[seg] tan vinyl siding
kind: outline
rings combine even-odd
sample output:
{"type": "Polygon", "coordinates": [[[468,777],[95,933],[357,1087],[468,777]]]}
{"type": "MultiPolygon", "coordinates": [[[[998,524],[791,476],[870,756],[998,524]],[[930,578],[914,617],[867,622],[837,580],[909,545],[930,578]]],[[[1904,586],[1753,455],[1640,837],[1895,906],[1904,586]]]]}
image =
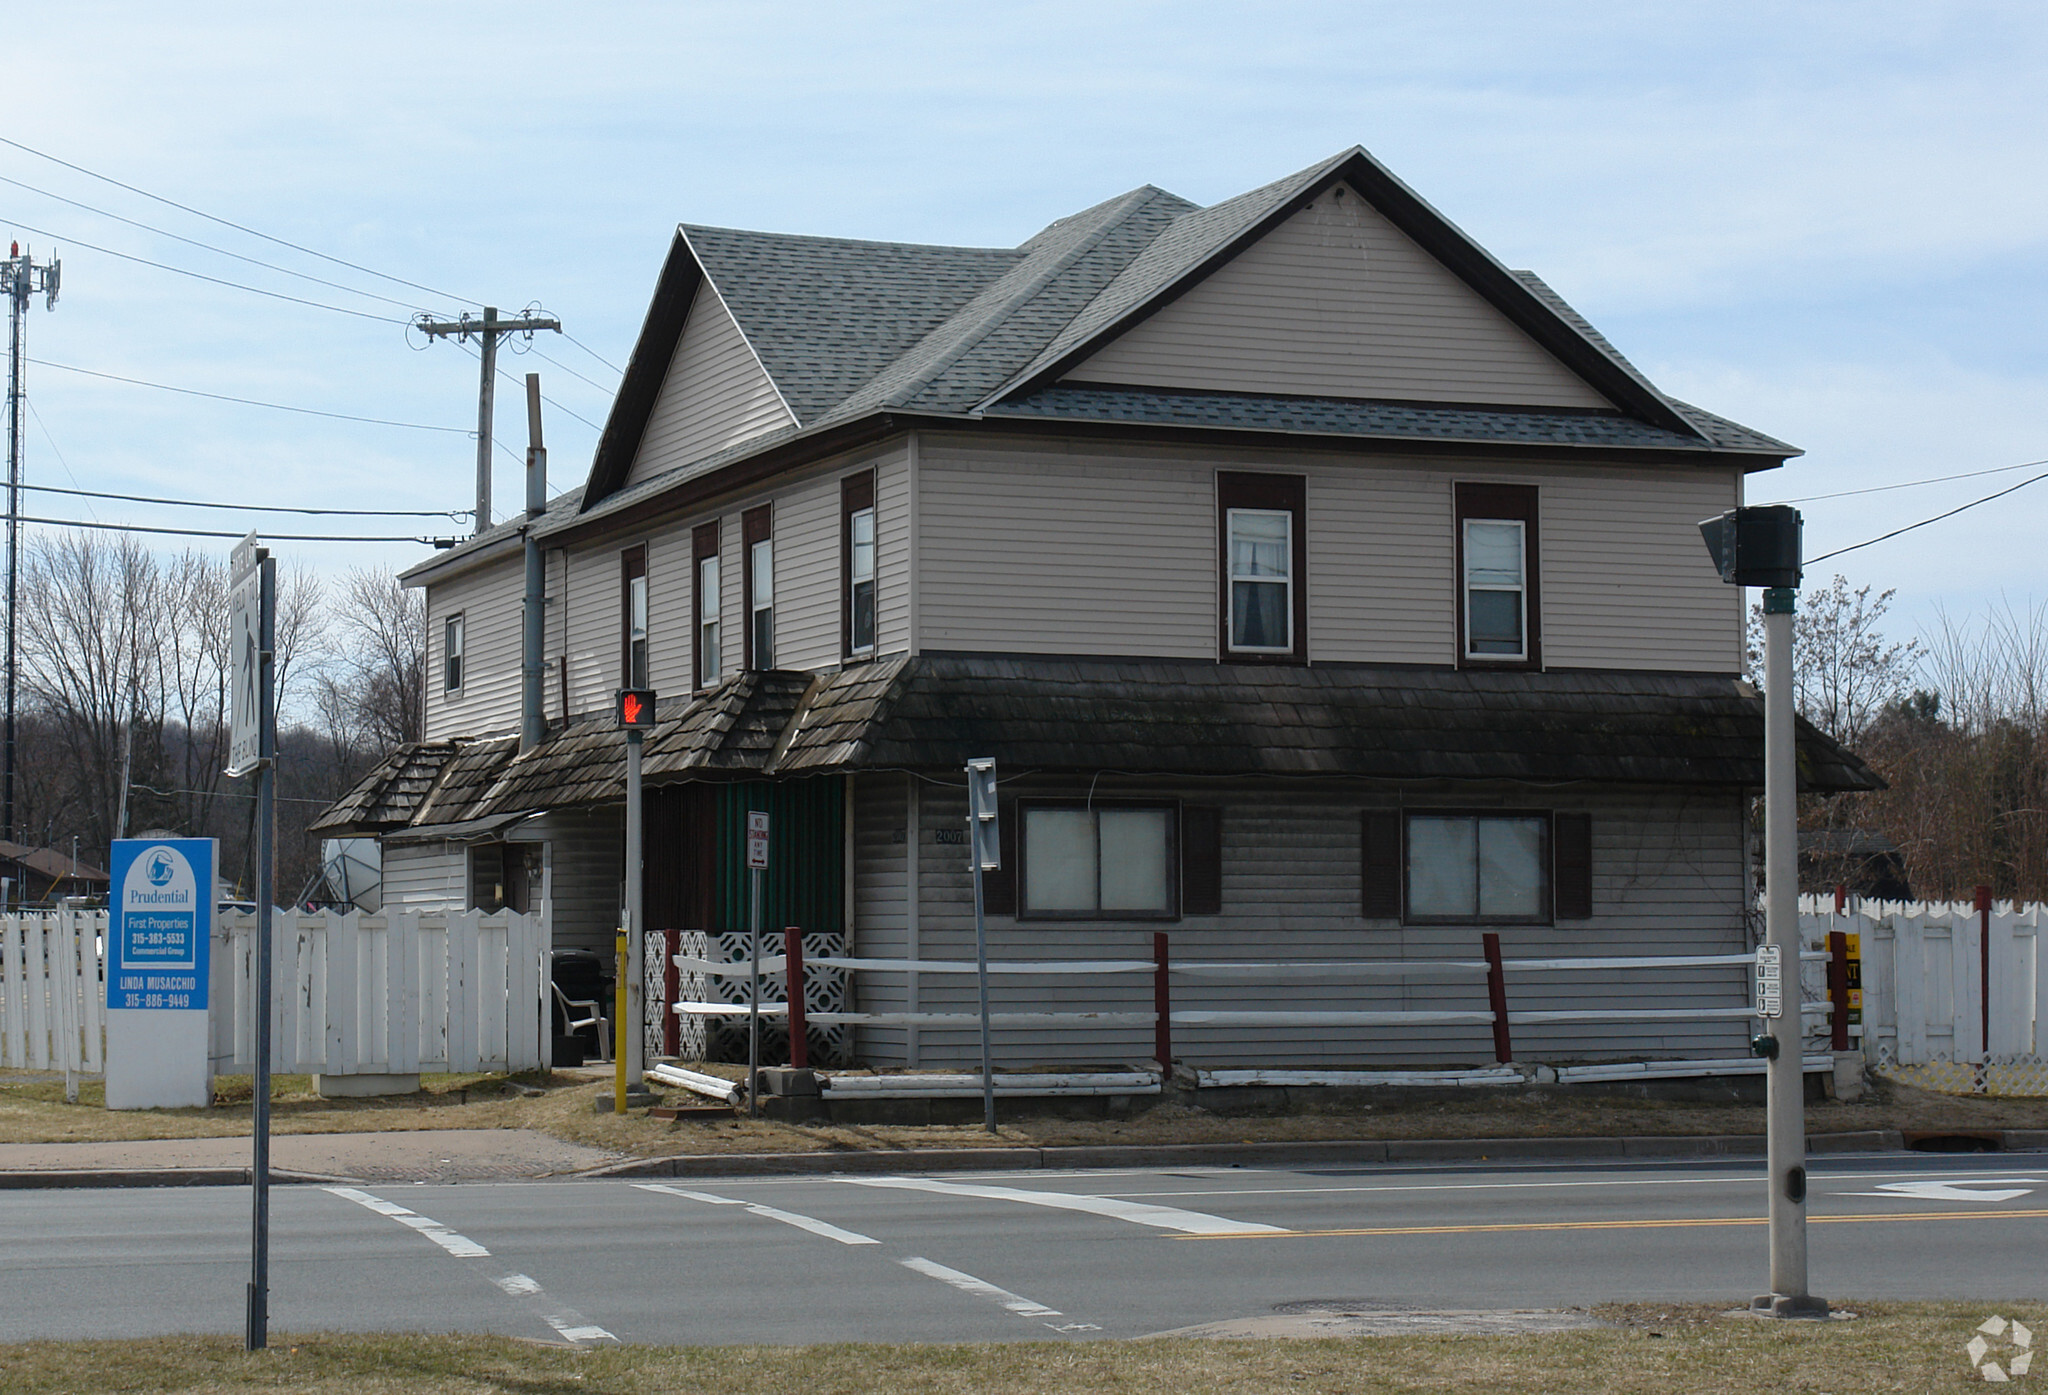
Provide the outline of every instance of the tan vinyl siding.
{"type": "Polygon", "coordinates": [[[605,709],[620,684],[620,562],[617,548],[602,546],[569,551],[566,595],[557,602],[565,617],[569,674],[569,705],[572,715],[605,709]]]}
{"type": "Polygon", "coordinates": [[[381,888],[383,909],[387,914],[402,911],[453,911],[467,908],[468,853],[464,844],[437,841],[427,843],[381,844],[381,888]]]}
{"type": "Polygon", "coordinates": [[[776,668],[793,670],[835,667],[841,660],[840,557],[840,471],[773,495],[775,586],[776,668]]]}
{"type": "Polygon", "coordinates": [[[1193,288],[1077,367],[1070,380],[1248,392],[1601,408],[1608,402],[1352,191],[1339,200],[1327,193],[1193,288]]]}
{"type": "Polygon", "coordinates": [[[487,565],[427,588],[428,664],[424,734],[427,739],[517,728],[519,717],[523,562],[517,557],[487,565]],[[459,612],[464,618],[464,660],[462,688],[451,692],[445,688],[445,621],[459,612]]]}
{"type": "MultiPolygon", "coordinates": [[[[1360,917],[1360,810],[1402,803],[1398,791],[1221,783],[1208,787],[1104,780],[1097,797],[1177,796],[1223,808],[1223,913],[1173,922],[1063,923],[989,917],[991,958],[1150,958],[1153,931],[1165,930],[1175,962],[1394,959],[1474,961],[1482,957],[1480,926],[1409,927],[1360,917]]],[[[1407,806],[1585,809],[1593,814],[1596,919],[1564,925],[1502,928],[1507,957],[1736,953],[1745,949],[1742,813],[1734,793],[1576,790],[1552,793],[1417,789],[1405,792],[1407,806]]],[[[1494,1059],[1490,1027],[1482,1025],[1378,1028],[1177,1028],[1175,1056],[1198,1067],[1484,1065],[1494,1059]]],[[[1487,1010],[1484,974],[1451,972],[1408,978],[1174,979],[1174,1007],[1250,1010],[1487,1010]]],[[[1510,975],[1510,1009],[1728,1007],[1746,1003],[1746,979],[1740,968],[1510,975]]],[[[1742,1056],[1747,1021],[1726,1020],[1517,1027],[1513,1038],[1519,1061],[1742,1056]]],[[[935,829],[958,826],[963,810],[953,790],[927,785],[919,839],[921,957],[973,960],[971,881],[956,845],[935,843],[935,829]]],[[[998,1065],[1112,1065],[1151,1057],[1151,1027],[996,1031],[998,1065]]],[[[1032,978],[1003,975],[992,982],[993,1008],[1003,1010],[1145,1011],[1152,1001],[1150,976],[1032,978]]],[[[864,894],[882,903],[902,882],[879,831],[862,832],[864,894]]],[[[920,1043],[926,1066],[966,1066],[977,1057],[976,1032],[925,1028],[920,1043]]],[[[925,976],[919,992],[924,1011],[973,1011],[974,978],[925,976]]],[[[874,906],[861,952],[882,957],[903,953],[901,917],[874,906]]],[[[900,1065],[901,1033],[862,1036],[871,1064],[900,1065]]],[[[901,976],[870,975],[862,1004],[894,1003],[902,997],[901,976]]],[[[1082,795],[1086,785],[1035,785],[1020,791],[1082,795]]],[[[867,813],[892,827],[893,814],[871,806],[867,813]]]]}
{"type": "Polygon", "coordinates": [[[791,416],[729,313],[707,280],[700,285],[626,482],[628,486],[702,458],[764,432],[792,424],[791,416]]]}
{"type": "Polygon", "coordinates": [[[1456,658],[1452,485],[1459,480],[1494,480],[1539,488],[1542,648],[1546,666],[1736,673],[1741,655],[1740,597],[1708,565],[1695,522],[1735,503],[1738,468],[1526,465],[1471,460],[1124,447],[980,446],[958,437],[925,438],[919,463],[920,645],[922,649],[1207,659],[1217,654],[1217,543],[1213,501],[1216,470],[1266,470],[1307,476],[1309,651],[1312,662],[1452,664],[1456,658]]]}
{"type": "Polygon", "coordinates": [[[649,623],[649,681],[658,694],[681,696],[695,685],[692,671],[695,579],[690,528],[669,526],[648,535],[649,623]]]}
{"type": "Polygon", "coordinates": [[[911,475],[908,450],[897,450],[882,458],[876,465],[876,653],[899,653],[911,649],[910,562],[913,544],[911,510],[911,475]]]}
{"type": "Polygon", "coordinates": [[[942,442],[924,439],[919,460],[920,648],[1173,657],[1213,657],[1216,642],[1213,467],[1156,459],[1128,460],[1074,450],[979,448],[955,437],[942,442]]]}
{"type": "MultiPolygon", "coordinates": [[[[854,905],[861,938],[856,953],[875,954],[877,945],[900,957],[910,952],[906,899],[908,843],[907,836],[908,784],[915,776],[880,773],[859,776],[854,791],[854,905]]],[[[867,1012],[904,1012],[912,1008],[904,974],[868,974],[855,976],[856,1010],[867,1012]]],[[[863,1027],[859,1029],[855,1049],[864,1056],[877,1052],[899,1062],[907,1058],[907,1028],[863,1027]]]]}

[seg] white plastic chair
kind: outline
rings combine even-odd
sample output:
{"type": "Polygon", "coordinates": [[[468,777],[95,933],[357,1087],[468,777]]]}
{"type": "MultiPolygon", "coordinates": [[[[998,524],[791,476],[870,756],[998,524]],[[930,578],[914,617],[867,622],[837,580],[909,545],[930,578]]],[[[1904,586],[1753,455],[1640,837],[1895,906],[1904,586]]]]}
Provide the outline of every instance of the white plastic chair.
{"type": "Polygon", "coordinates": [[[572,1035],[587,1027],[596,1027],[599,1039],[599,1055],[601,1059],[611,1059],[611,1023],[602,1014],[600,1000],[570,1000],[558,984],[551,983],[550,987],[564,1017],[566,1033],[572,1035]],[[591,1015],[578,1019],[575,1012],[587,1009],[591,1015]]]}

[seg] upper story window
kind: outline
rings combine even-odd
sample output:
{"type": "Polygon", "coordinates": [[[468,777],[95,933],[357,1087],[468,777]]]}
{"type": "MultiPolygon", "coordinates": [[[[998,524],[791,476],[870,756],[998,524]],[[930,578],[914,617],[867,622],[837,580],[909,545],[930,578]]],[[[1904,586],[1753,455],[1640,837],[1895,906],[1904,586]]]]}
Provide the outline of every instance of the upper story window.
{"type": "Polygon", "coordinates": [[[1227,660],[1300,662],[1306,659],[1306,610],[1305,476],[1218,472],[1218,494],[1221,631],[1219,656],[1227,660]]]}
{"type": "Polygon", "coordinates": [[[775,667],[774,588],[774,556],[771,506],[763,505],[742,514],[742,530],[745,561],[745,608],[747,619],[745,666],[750,669],[767,670],[775,667]]]}
{"type": "Polygon", "coordinates": [[[872,470],[844,478],[842,482],[842,539],[844,584],[842,601],[843,653],[850,658],[872,654],[876,641],[876,580],[875,479],[872,470]]]}
{"type": "Polygon", "coordinates": [[[1459,591],[1457,631],[1460,664],[1536,667],[1540,662],[1537,549],[1537,492],[1535,487],[1461,483],[1455,486],[1459,591]]]}
{"type": "Polygon", "coordinates": [[[698,526],[693,532],[693,549],[696,621],[694,629],[695,671],[697,687],[708,687],[718,682],[721,676],[721,604],[719,538],[719,524],[714,521],[698,526]]]}
{"type": "Polygon", "coordinates": [[[650,686],[648,648],[649,638],[648,578],[646,572],[646,549],[644,545],[626,549],[622,554],[622,687],[643,689],[650,686]]]}
{"type": "Polygon", "coordinates": [[[1179,842],[1176,807],[1170,804],[1020,802],[1021,917],[1082,919],[1169,919],[1178,916],[1179,842]]]}
{"type": "Polygon", "coordinates": [[[464,614],[458,613],[444,620],[443,653],[443,683],[445,692],[457,692],[463,687],[465,662],[464,639],[464,614]]]}

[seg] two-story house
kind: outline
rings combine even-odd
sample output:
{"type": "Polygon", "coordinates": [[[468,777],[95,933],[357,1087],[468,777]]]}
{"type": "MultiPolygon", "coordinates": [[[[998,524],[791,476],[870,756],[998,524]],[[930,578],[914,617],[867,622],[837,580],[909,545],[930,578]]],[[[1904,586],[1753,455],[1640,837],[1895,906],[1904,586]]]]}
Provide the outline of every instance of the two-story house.
{"type": "MultiPolygon", "coordinates": [[[[1490,930],[1515,954],[1721,954],[1749,948],[1749,802],[1762,781],[1760,705],[1741,674],[1743,593],[1718,581],[1694,524],[1742,501],[1746,477],[1797,454],[1787,444],[1665,396],[1536,276],[1507,269],[1357,148],[1210,208],[1146,186],[1058,220],[1015,249],[912,245],[681,226],[585,481],[536,518],[508,522],[405,573],[427,596],[432,650],[424,741],[397,753],[322,821],[383,840],[387,907],[552,902],[558,944],[608,945],[621,900],[622,741],[608,710],[619,687],[658,688],[661,725],[646,741],[648,926],[743,929],[740,829],[749,806],[775,814],[770,924],[842,931],[864,955],[971,957],[963,761],[999,761],[1005,868],[987,886],[993,954],[1012,958],[1141,957],[1165,928],[1177,960],[1472,960],[1490,930]],[[544,739],[520,751],[522,550],[531,535],[545,556],[544,739]]],[[[1458,1063],[1491,1059],[1486,1027],[1183,1030],[1180,1054],[1205,1065],[1458,1063]]],[[[1248,986],[1220,976],[1177,991],[1176,1007],[1472,1008],[1484,985],[1452,970],[1402,978],[1317,973],[1248,986]]],[[[1745,1001],[1741,968],[1549,975],[1516,985],[1517,1006],[1725,1007],[1745,1001]]],[[[1741,1055],[1746,1023],[1725,1019],[1525,1027],[1516,1044],[1529,1059],[1741,1055]]],[[[1150,1055],[1148,1028],[997,1032],[1002,1062],[1111,1062],[1150,1055]]],[[[973,1033],[879,1027],[860,1032],[855,1055],[878,1066],[971,1060],[973,1033]]],[[[1129,1009],[1129,983],[1003,977],[997,1006],[1129,1009]]],[[[867,974],[864,1009],[950,1011],[971,1002],[971,979],[867,974]]],[[[1871,788],[1876,780],[1855,757],[1804,729],[1800,772],[1810,790],[1871,788]]]]}

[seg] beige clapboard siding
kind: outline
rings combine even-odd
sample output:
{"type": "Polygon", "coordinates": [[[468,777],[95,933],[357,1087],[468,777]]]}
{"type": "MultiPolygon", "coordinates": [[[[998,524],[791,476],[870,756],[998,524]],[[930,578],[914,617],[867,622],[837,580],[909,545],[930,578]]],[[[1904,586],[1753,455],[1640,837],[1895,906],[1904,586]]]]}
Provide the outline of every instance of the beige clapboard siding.
{"type": "Polygon", "coordinates": [[[619,686],[621,654],[621,566],[618,547],[598,546],[569,550],[566,594],[557,601],[565,617],[569,704],[572,715],[604,709],[619,686]]]}
{"type": "Polygon", "coordinates": [[[908,449],[897,449],[876,461],[876,652],[901,653],[911,648],[910,564],[913,541],[911,517],[912,480],[908,449]]]}
{"type": "Polygon", "coordinates": [[[549,896],[552,902],[553,945],[557,949],[584,949],[611,956],[623,898],[623,811],[619,804],[599,807],[552,810],[513,826],[507,841],[543,844],[549,896]]]}
{"type": "Polygon", "coordinates": [[[427,588],[428,665],[424,735],[428,739],[516,728],[519,720],[521,632],[521,614],[524,589],[523,562],[517,557],[484,566],[427,588]],[[464,618],[463,687],[451,692],[445,686],[445,621],[459,612],[464,618]]]}
{"type": "Polygon", "coordinates": [[[1314,662],[1445,663],[1455,662],[1454,484],[1461,479],[1526,484],[1539,489],[1543,653],[1547,666],[1733,672],[1740,668],[1740,598],[1708,566],[1695,523],[1733,504],[1740,479],[1737,467],[1609,467],[1246,452],[976,446],[959,438],[925,438],[919,455],[920,648],[1209,659],[1216,654],[1217,542],[1213,481],[1217,469],[1268,470],[1307,476],[1309,647],[1314,662]]]}
{"type": "MultiPolygon", "coordinates": [[[[908,783],[914,776],[878,773],[857,777],[854,788],[854,902],[860,954],[907,955],[909,951],[906,904],[908,783]]],[[[854,978],[856,1011],[905,1011],[909,1005],[903,974],[863,974],[854,978]]],[[[879,1051],[894,1060],[906,1059],[906,1028],[858,1028],[855,1050],[861,1055],[879,1051]]]]}
{"type": "MultiPolygon", "coordinates": [[[[1223,914],[1168,923],[1053,923],[990,918],[991,955],[1000,958],[1149,958],[1153,930],[1166,930],[1175,960],[1480,959],[1480,927],[1410,927],[1360,918],[1359,810],[1400,799],[1387,790],[1232,785],[1176,791],[1224,810],[1223,914]]],[[[1446,789],[1408,792],[1407,804],[1587,809],[1594,815],[1596,919],[1564,925],[1502,929],[1508,957],[1733,953],[1744,949],[1742,815],[1734,795],[1577,790],[1549,796],[1446,789]]],[[[1175,1033],[1176,1056],[1190,1064],[1215,1068],[1286,1064],[1365,1067],[1488,1063],[1493,1057],[1490,1027],[1478,1026],[1366,1029],[1182,1028],[1175,1033]]],[[[1175,979],[1176,1008],[1486,1010],[1482,975],[1441,974],[1406,980],[1247,982],[1175,979]]],[[[1729,1006],[1745,1002],[1746,978],[1737,968],[1512,976],[1510,1009],[1729,1006]]],[[[1518,1060],[1741,1055],[1745,1021],[1522,1027],[1514,1032],[1518,1060]]],[[[935,843],[936,829],[958,827],[963,810],[948,790],[926,786],[920,833],[920,950],[926,958],[972,958],[972,888],[957,845],[935,843]]],[[[1147,1058],[1153,1046],[1150,1027],[997,1032],[1002,1063],[1107,1064],[1147,1058]]],[[[1148,976],[996,980],[996,1010],[1145,1010],[1151,1000],[1148,976]]],[[[974,1032],[923,1030],[924,1065],[968,1065],[978,1048],[974,1032]]],[[[925,977],[919,993],[924,1010],[972,1010],[974,982],[925,977]]],[[[902,919],[876,913],[862,952],[878,956],[902,951],[886,940],[902,919]]],[[[1121,780],[1101,797],[1174,793],[1173,787],[1121,780]]],[[[876,842],[858,874],[879,877],[889,866],[889,851],[876,842]]],[[[889,1037],[863,1036],[878,1065],[896,1064],[889,1037]]],[[[878,1005],[901,992],[885,983],[863,990],[878,1005]]]]}
{"type": "Polygon", "coordinates": [[[1352,191],[1339,200],[1327,193],[1200,283],[1074,369],[1073,380],[1250,392],[1603,408],[1607,401],[1352,191]]]}
{"type": "Polygon", "coordinates": [[[646,538],[649,587],[649,682],[658,694],[682,695],[695,685],[692,671],[695,585],[691,529],[669,526],[650,533],[646,538]]]}
{"type": "Polygon", "coordinates": [[[1213,469],[1193,464],[1044,449],[984,449],[955,438],[925,441],[919,463],[919,648],[1200,658],[1216,652],[1213,469]]]}
{"type": "Polygon", "coordinates": [[[775,667],[794,670],[837,666],[842,656],[840,595],[841,559],[840,523],[842,506],[840,475],[835,473],[777,493],[772,500],[775,576],[775,667]]]}
{"type": "Polygon", "coordinates": [[[707,280],[700,284],[626,482],[632,484],[698,460],[759,434],[791,424],[792,418],[738,327],[707,280]]]}
{"type": "Polygon", "coordinates": [[[382,903],[385,912],[412,910],[441,911],[466,909],[468,886],[467,849],[460,843],[435,842],[382,845],[381,881],[382,903]]]}

